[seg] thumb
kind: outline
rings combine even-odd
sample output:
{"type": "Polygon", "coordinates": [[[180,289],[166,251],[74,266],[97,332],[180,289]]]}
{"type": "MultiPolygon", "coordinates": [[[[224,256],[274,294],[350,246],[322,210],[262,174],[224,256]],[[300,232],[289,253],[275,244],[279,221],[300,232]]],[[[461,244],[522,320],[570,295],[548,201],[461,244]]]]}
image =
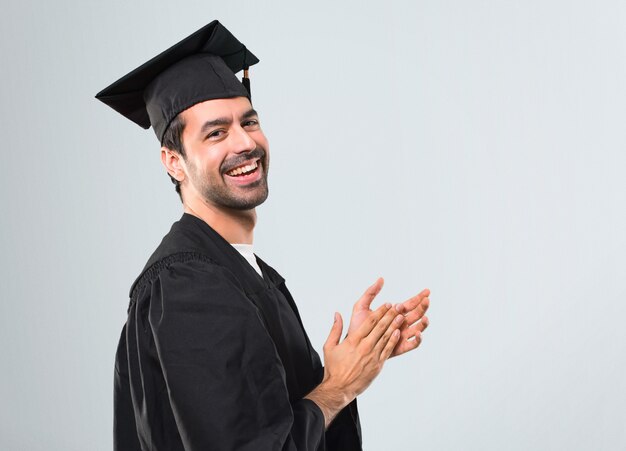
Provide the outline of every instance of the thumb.
{"type": "Polygon", "coordinates": [[[326,341],[325,346],[334,346],[338,345],[340,340],[343,328],[343,321],[341,315],[335,311],[334,318],[334,322],[328,337],[326,341]]]}
{"type": "Polygon", "coordinates": [[[384,279],[381,277],[379,277],[374,284],[367,288],[363,294],[355,304],[353,308],[353,313],[361,310],[369,310],[374,298],[378,295],[382,288],[384,284],[384,279]]]}

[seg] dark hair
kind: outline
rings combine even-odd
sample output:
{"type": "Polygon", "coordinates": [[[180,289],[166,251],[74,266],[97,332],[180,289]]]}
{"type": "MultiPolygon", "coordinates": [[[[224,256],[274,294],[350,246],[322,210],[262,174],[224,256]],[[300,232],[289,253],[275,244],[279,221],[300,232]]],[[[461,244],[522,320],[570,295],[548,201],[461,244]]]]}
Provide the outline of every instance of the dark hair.
{"type": "MultiPolygon", "coordinates": [[[[185,126],[185,122],[179,113],[170,123],[164,133],[162,140],[162,146],[168,148],[168,149],[177,153],[184,159],[186,156],[182,139],[182,134],[185,126]]],[[[182,196],[180,186],[180,182],[168,174],[173,184],[175,184],[175,189],[179,196],[182,203],[182,196]]]]}

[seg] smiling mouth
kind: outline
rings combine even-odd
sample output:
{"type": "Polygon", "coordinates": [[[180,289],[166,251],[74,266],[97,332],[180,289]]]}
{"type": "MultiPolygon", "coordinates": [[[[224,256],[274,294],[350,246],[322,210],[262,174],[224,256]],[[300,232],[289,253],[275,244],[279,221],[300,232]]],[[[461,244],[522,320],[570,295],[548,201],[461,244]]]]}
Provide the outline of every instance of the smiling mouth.
{"type": "Polygon", "coordinates": [[[258,166],[259,158],[250,163],[237,167],[227,172],[226,171],[226,175],[233,177],[249,175],[250,174],[257,170],[258,166]]]}

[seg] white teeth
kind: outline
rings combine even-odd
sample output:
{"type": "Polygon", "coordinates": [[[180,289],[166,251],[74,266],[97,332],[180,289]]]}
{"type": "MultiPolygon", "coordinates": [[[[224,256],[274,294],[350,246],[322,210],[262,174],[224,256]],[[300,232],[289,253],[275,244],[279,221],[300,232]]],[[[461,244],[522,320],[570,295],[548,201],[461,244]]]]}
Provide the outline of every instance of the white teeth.
{"type": "Polygon", "coordinates": [[[254,161],[252,164],[234,169],[226,173],[230,176],[235,176],[244,173],[250,172],[254,170],[258,167],[257,161],[254,161]]]}

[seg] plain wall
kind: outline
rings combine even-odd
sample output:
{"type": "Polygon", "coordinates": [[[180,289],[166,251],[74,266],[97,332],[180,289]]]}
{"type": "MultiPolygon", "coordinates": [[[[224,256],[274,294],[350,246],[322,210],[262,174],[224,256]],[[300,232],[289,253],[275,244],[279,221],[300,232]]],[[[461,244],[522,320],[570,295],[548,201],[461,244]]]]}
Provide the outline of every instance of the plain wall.
{"type": "Polygon", "coordinates": [[[353,302],[381,274],[387,281],[378,301],[402,301],[426,287],[432,290],[431,324],[418,351],[391,361],[360,401],[365,450],[626,450],[626,176],[626,3],[622,1],[521,1],[314,2],[32,1],[6,3],[0,16],[2,169],[0,239],[2,376],[0,388],[0,450],[111,450],[113,355],[128,306],[128,288],[172,222],[181,215],[181,205],[160,163],[157,139],[93,98],[97,91],[213,19],[219,19],[262,60],[251,71],[254,102],[271,145],[270,198],[258,210],[255,252],[283,274],[300,308],[309,336],[320,353],[336,309],[347,319],[353,302]]]}

